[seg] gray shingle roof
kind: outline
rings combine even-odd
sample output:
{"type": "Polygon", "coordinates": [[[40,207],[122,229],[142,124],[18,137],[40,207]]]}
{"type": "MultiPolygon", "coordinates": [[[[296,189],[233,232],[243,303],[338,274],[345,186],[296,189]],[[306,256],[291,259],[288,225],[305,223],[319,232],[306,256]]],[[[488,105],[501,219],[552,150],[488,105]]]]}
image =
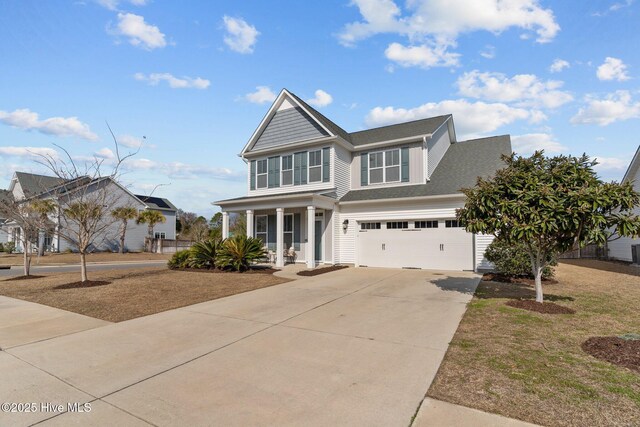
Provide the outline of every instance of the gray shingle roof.
{"type": "Polygon", "coordinates": [[[275,199],[281,198],[283,196],[310,195],[319,195],[336,199],[337,197],[336,191],[332,189],[327,190],[313,191],[305,190],[307,191],[289,192],[282,194],[269,194],[250,196],[245,196],[229,199],[222,200],[214,203],[217,203],[243,201],[247,200],[267,198],[272,197],[275,199]]]}
{"type": "Polygon", "coordinates": [[[454,143],[448,149],[445,155],[430,177],[430,181],[424,184],[406,185],[387,187],[370,188],[351,191],[341,198],[339,202],[361,201],[454,194],[459,193],[461,188],[473,187],[478,177],[490,177],[505,164],[501,160],[502,153],[508,155],[512,152],[510,136],[504,135],[454,143]]]}
{"type": "Polygon", "coordinates": [[[16,172],[16,176],[26,197],[29,197],[40,194],[53,187],[61,184],[65,181],[61,178],[22,172],[16,172]]]}
{"type": "Polygon", "coordinates": [[[433,133],[451,117],[450,115],[439,116],[392,125],[365,130],[351,133],[350,136],[352,145],[357,146],[372,143],[386,141],[403,138],[428,134],[433,133]]]}

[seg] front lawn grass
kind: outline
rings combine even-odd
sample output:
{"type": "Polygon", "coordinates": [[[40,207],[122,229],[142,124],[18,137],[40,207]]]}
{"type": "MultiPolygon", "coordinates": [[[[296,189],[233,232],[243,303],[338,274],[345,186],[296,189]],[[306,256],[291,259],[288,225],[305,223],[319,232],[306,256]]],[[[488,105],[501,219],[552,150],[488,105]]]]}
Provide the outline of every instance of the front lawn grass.
{"type": "Polygon", "coordinates": [[[559,283],[544,286],[545,293],[556,303],[576,310],[576,314],[541,314],[504,305],[509,298],[533,296],[533,290],[513,284],[492,282],[481,282],[456,333],[428,395],[434,398],[543,425],[554,426],[623,426],[640,425],[640,373],[595,359],[581,349],[581,344],[591,336],[616,336],[628,333],[640,333],[640,271],[628,266],[598,261],[577,260],[559,264],[556,275],[559,283]]]}
{"type": "Polygon", "coordinates": [[[0,295],[21,299],[54,307],[112,322],[118,322],[163,311],[283,283],[290,280],[274,276],[269,273],[247,273],[217,272],[213,274],[197,271],[183,271],[169,270],[165,267],[143,268],[108,271],[89,271],[89,279],[93,282],[90,287],[78,287],[79,272],[48,274],[36,279],[28,280],[5,279],[0,281],[0,295]]]}
{"type": "MultiPolygon", "coordinates": [[[[110,262],[143,261],[157,261],[168,260],[172,254],[160,254],[145,252],[134,252],[122,254],[109,252],[96,252],[87,254],[86,262],[110,262]]],[[[32,258],[32,266],[41,265],[74,264],[80,264],[80,256],[76,253],[44,253],[46,254],[38,258],[35,253],[32,258]]],[[[23,266],[23,253],[13,254],[0,253],[0,265],[23,266]]]]}

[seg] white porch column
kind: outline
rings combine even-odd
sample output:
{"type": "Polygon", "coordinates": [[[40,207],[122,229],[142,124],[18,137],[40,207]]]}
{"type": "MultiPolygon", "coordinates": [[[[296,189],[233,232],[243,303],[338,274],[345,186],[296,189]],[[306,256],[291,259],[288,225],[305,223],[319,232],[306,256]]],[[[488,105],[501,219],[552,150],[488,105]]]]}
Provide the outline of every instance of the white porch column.
{"type": "Polygon", "coordinates": [[[276,236],[276,267],[284,267],[284,251],[283,232],[284,212],[284,208],[276,208],[276,214],[277,218],[276,223],[277,227],[276,228],[277,235],[276,236]]]}
{"type": "Polygon", "coordinates": [[[222,238],[225,239],[229,237],[229,216],[228,212],[223,211],[222,214],[222,238]]]}
{"type": "Polygon", "coordinates": [[[307,268],[315,268],[315,206],[307,206],[307,245],[306,249],[307,259],[307,268]]]}
{"type": "Polygon", "coordinates": [[[252,210],[246,210],[246,227],[247,237],[254,237],[254,211],[252,210]]]}

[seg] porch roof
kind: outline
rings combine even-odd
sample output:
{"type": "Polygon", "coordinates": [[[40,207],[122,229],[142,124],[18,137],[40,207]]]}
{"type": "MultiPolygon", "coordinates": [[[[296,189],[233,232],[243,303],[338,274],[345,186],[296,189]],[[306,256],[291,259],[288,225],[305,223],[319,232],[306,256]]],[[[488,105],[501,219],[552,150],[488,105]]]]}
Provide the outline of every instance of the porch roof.
{"type": "Polygon", "coordinates": [[[325,209],[332,209],[337,202],[335,190],[324,190],[326,191],[314,192],[306,191],[278,194],[248,196],[218,201],[214,203],[221,207],[223,211],[230,211],[242,209],[269,209],[276,208],[313,206],[325,209]]]}

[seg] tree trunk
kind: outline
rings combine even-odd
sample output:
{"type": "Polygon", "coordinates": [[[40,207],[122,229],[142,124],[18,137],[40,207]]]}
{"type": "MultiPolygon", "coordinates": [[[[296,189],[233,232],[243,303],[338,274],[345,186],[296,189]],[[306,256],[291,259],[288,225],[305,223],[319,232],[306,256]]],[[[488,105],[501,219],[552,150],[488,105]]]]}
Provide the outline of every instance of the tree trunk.
{"type": "Polygon", "coordinates": [[[538,266],[535,268],[535,282],[536,298],[536,302],[541,303],[543,303],[543,297],[542,282],[541,284],[543,268],[544,267],[538,266]]]}
{"type": "Polygon", "coordinates": [[[88,280],[87,276],[86,261],[86,254],[82,251],[81,253],[80,251],[80,256],[81,276],[81,280],[82,282],[86,282],[88,280]]]}
{"type": "Polygon", "coordinates": [[[119,250],[120,254],[124,254],[125,239],[126,233],[126,228],[127,226],[126,221],[128,220],[125,220],[123,224],[123,227],[120,242],[120,246],[119,250]]]}
{"type": "Polygon", "coordinates": [[[30,274],[30,264],[31,260],[28,253],[28,240],[29,239],[25,238],[22,240],[23,248],[23,258],[24,272],[24,276],[29,276],[30,274]]]}

